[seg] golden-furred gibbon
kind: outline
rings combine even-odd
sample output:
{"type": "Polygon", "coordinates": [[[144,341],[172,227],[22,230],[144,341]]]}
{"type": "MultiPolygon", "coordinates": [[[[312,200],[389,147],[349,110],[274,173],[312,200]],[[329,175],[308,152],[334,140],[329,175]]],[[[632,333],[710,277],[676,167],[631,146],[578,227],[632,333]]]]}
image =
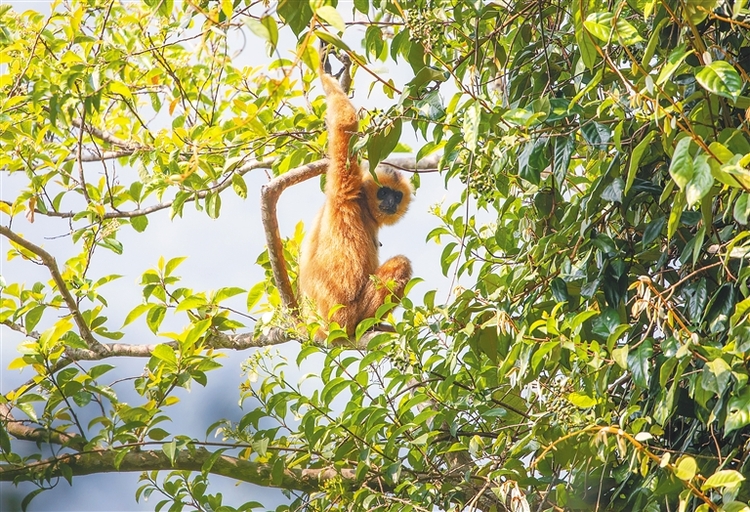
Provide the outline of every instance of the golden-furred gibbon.
{"type": "Polygon", "coordinates": [[[326,320],[332,307],[342,305],[330,318],[344,328],[351,337],[361,319],[373,317],[389,293],[401,298],[412,273],[410,261],[404,256],[395,256],[380,265],[378,255],[378,231],[381,226],[393,224],[406,213],[411,197],[412,189],[407,179],[394,169],[377,170],[377,181],[368,173],[363,173],[355,155],[350,154],[350,139],[359,130],[356,110],[334,76],[321,73],[321,80],[327,100],[327,120],[329,161],[325,188],[326,200],[307,236],[301,252],[298,286],[302,296],[312,300],[320,316],[326,320]]]}

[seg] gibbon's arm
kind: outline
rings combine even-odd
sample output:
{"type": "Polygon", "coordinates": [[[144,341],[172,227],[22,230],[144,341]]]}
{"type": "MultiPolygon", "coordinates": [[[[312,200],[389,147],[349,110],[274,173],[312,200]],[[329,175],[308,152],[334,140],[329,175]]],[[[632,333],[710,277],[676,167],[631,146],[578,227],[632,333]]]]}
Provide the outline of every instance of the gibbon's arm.
{"type": "Polygon", "coordinates": [[[358,121],[354,107],[336,79],[328,74],[321,74],[321,80],[327,100],[327,116],[329,165],[326,180],[326,194],[331,207],[339,203],[356,200],[360,193],[362,182],[362,173],[357,162],[356,156],[350,154],[349,146],[352,135],[358,132],[358,121]]]}

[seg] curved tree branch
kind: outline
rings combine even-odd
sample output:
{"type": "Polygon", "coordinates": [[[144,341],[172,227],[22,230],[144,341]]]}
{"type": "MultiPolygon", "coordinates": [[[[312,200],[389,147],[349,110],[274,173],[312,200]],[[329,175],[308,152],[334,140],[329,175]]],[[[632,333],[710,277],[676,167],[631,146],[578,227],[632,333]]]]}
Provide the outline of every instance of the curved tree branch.
{"type": "Polygon", "coordinates": [[[261,189],[261,216],[264,227],[270,263],[275,282],[284,306],[291,310],[292,314],[296,315],[298,304],[290,283],[288,273],[283,254],[283,246],[280,237],[276,209],[278,199],[283,191],[290,186],[322,174],[327,168],[328,159],[323,159],[291,170],[263,185],[261,189]]]}
{"type": "Polygon", "coordinates": [[[90,348],[94,348],[100,345],[99,341],[95,339],[80,311],[77,303],[75,299],[71,294],[60,272],[55,259],[52,255],[40,247],[25,239],[12,231],[8,228],[0,225],[0,234],[22,247],[33,253],[39,257],[43,265],[47,267],[75,322],[78,327],[81,337],[86,341],[90,348]]]}
{"type": "MultiPolygon", "coordinates": [[[[213,454],[205,448],[177,450],[173,461],[162,451],[130,451],[118,464],[117,460],[118,450],[106,450],[64,455],[21,466],[15,466],[8,464],[0,464],[0,481],[32,481],[44,472],[45,477],[64,477],[63,466],[70,468],[69,475],[78,476],[116,472],[137,472],[159,470],[184,470],[200,472],[213,454]]],[[[267,488],[271,487],[304,492],[313,492],[319,489],[333,478],[340,479],[342,484],[352,489],[359,485],[355,478],[355,471],[351,469],[285,469],[279,480],[273,471],[273,465],[240,459],[221,454],[210,467],[209,473],[228,477],[235,480],[251,483],[267,488]]],[[[386,482],[378,482],[378,486],[384,486],[386,482]]]]}

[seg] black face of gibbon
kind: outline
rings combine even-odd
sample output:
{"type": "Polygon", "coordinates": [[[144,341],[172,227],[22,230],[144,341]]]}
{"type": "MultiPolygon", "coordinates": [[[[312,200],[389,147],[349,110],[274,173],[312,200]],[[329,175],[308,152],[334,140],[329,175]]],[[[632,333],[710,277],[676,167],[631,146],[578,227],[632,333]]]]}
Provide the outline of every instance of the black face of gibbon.
{"type": "Polygon", "coordinates": [[[403,198],[403,192],[384,186],[379,188],[377,192],[377,198],[379,201],[379,209],[385,213],[390,214],[395,214],[403,198]]]}

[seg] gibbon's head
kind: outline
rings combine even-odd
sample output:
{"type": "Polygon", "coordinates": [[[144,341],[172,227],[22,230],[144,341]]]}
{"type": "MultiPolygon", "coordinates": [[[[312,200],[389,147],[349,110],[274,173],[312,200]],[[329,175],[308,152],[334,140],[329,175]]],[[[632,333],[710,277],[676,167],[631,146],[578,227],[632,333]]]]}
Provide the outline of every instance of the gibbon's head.
{"type": "Polygon", "coordinates": [[[408,180],[397,171],[391,168],[381,168],[377,170],[377,181],[367,172],[363,183],[363,187],[369,210],[378,225],[389,225],[398,221],[406,212],[411,199],[412,187],[408,180]]]}

